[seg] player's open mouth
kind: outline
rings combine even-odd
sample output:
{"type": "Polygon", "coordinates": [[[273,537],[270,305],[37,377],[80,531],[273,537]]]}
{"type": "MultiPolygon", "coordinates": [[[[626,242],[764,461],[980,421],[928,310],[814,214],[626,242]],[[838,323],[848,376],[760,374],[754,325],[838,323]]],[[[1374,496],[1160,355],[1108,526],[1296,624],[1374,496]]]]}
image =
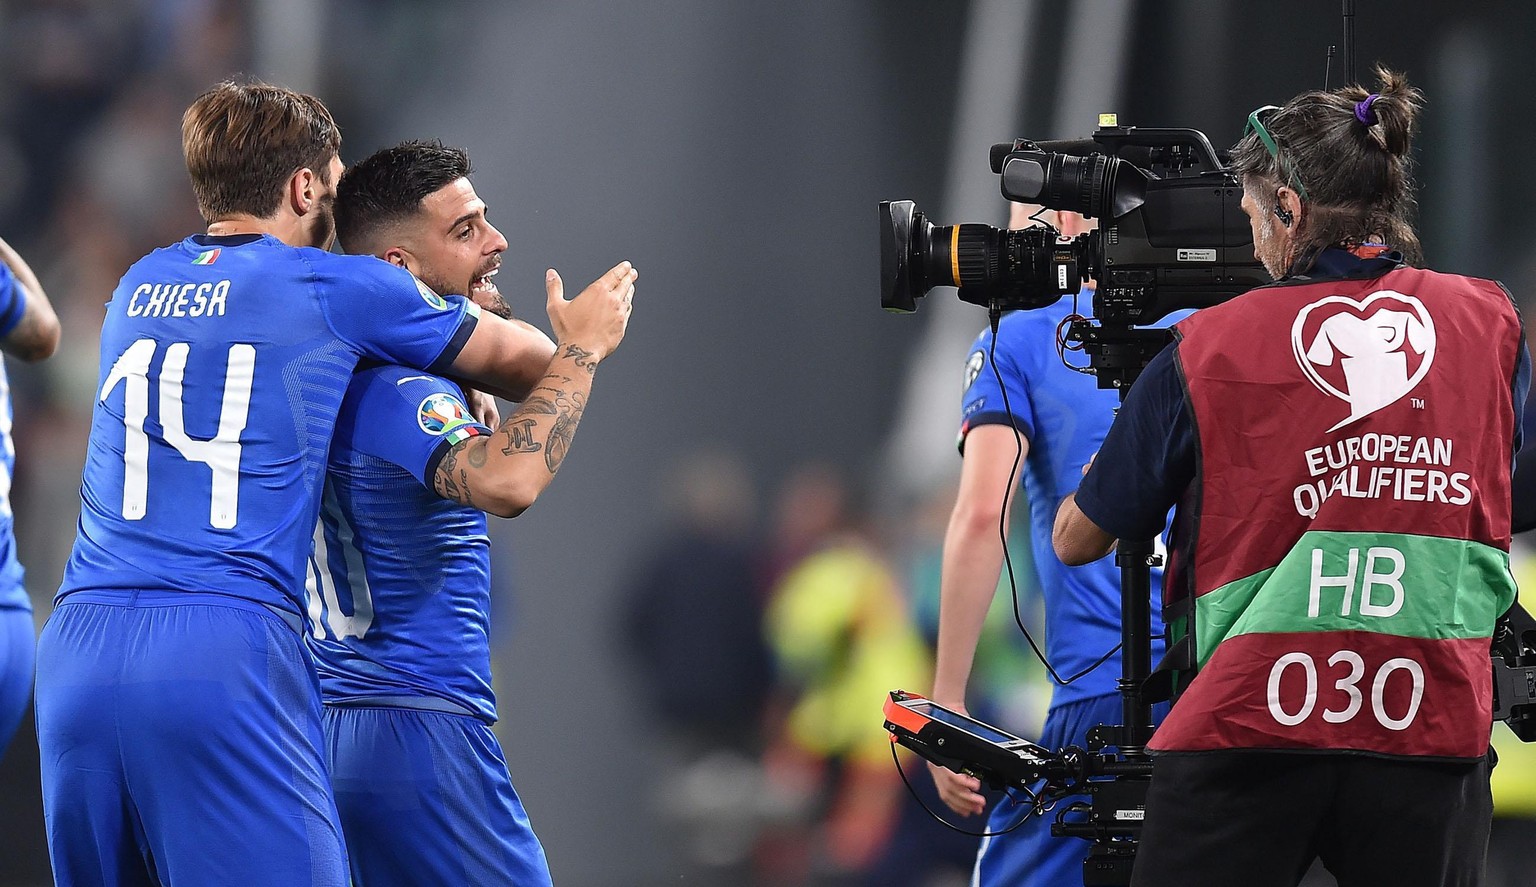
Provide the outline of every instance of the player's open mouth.
{"type": "Polygon", "coordinates": [[[471,292],[500,292],[495,284],[491,279],[499,273],[499,264],[484,274],[473,279],[470,286],[471,292]]]}

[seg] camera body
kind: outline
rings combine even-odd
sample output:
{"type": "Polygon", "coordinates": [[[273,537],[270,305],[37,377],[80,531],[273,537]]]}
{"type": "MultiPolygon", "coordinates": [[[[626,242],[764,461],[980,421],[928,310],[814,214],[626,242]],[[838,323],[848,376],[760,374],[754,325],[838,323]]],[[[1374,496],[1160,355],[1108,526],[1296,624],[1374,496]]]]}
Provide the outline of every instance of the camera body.
{"type": "Polygon", "coordinates": [[[936,286],[958,286],[960,299],[998,310],[1041,308],[1096,279],[1093,313],[1102,323],[1123,326],[1150,325],[1175,310],[1211,306],[1271,280],[1253,254],[1251,228],[1241,208],[1241,187],[1202,133],[1194,129],[1121,127],[1108,120],[1088,139],[1056,142],[1021,140],[992,147],[991,160],[1005,198],[1100,219],[1099,229],[1073,238],[1062,238],[1049,226],[1007,231],[978,223],[936,227],[909,201],[881,202],[882,306],[897,313],[914,311],[917,299],[936,286]]]}

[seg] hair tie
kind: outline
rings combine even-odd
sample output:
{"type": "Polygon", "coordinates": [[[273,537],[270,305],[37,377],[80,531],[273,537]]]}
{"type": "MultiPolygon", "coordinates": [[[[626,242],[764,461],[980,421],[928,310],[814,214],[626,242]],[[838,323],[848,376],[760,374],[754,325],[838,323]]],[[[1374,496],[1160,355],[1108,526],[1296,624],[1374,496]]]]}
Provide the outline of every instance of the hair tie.
{"type": "Polygon", "coordinates": [[[1378,118],[1372,106],[1375,101],[1380,98],[1380,94],[1372,93],[1354,106],[1354,115],[1361,124],[1367,127],[1374,125],[1378,122],[1378,118]]]}

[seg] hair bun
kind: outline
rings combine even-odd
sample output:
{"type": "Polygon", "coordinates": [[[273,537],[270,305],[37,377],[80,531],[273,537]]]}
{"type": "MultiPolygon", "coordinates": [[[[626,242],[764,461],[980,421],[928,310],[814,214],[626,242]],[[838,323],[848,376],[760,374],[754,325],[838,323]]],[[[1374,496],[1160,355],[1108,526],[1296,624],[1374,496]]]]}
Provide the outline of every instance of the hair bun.
{"type": "Polygon", "coordinates": [[[1354,105],[1354,116],[1361,124],[1368,127],[1378,124],[1378,117],[1372,106],[1381,96],[1377,93],[1371,93],[1363,100],[1354,105]]]}

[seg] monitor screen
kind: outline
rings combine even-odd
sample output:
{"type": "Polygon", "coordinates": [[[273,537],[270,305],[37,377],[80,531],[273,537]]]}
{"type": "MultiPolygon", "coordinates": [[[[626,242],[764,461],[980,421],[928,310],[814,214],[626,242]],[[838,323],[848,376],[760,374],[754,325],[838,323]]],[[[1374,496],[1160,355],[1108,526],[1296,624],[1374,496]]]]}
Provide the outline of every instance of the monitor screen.
{"type": "Polygon", "coordinates": [[[938,721],[956,727],[992,743],[1001,744],[1019,742],[1020,738],[1003,732],[981,722],[944,708],[928,701],[909,703],[910,710],[938,721]]]}

